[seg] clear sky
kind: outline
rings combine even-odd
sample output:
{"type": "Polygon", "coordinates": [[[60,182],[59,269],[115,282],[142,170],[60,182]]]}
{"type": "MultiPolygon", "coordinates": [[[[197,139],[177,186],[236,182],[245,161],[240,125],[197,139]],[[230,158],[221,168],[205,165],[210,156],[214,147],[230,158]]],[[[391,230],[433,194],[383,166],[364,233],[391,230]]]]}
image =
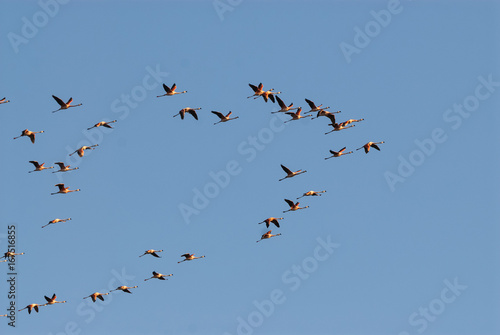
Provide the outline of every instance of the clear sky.
{"type": "MultiPolygon", "coordinates": [[[[499,159],[497,154],[500,95],[498,1],[489,1],[153,1],[39,1],[2,1],[0,98],[5,96],[12,102],[0,105],[1,177],[0,250],[6,252],[8,226],[16,225],[16,251],[26,253],[16,258],[16,309],[44,301],[43,296],[55,294],[68,303],[42,307],[39,313],[17,312],[14,328],[8,326],[9,318],[0,318],[0,334],[500,334],[499,245],[499,159]],[[284,101],[306,109],[305,98],[341,111],[336,120],[365,118],[353,128],[325,135],[330,128],[326,117],[283,123],[276,104],[247,98],[258,83],[281,92],[284,101]],[[80,168],[76,171],[52,174],[52,170],[32,173],[31,159],[51,165],[59,160],[80,168]],[[322,196],[299,199],[308,209],[282,214],[288,208],[283,199],[295,199],[308,190],[328,190],[322,196]],[[255,243],[267,229],[257,223],[271,216],[285,218],[272,232],[281,236],[255,243]],[[106,292],[120,285],[139,286],[129,294],[117,291],[94,304],[82,298],[94,292],[106,292]],[[51,94],[84,105],[51,114],[58,106],[51,94]],[[186,107],[200,107],[199,119],[171,117],[186,107]],[[162,82],[189,93],[170,97],[155,98],[163,93],[162,82]],[[67,155],[82,145],[100,144],[81,158],[67,155]],[[236,120],[216,125],[214,110],[240,117],[236,120]],[[279,182],[284,175],[279,164],[307,173],[279,182]],[[355,151],[368,141],[385,141],[378,151],[355,151]],[[39,131],[34,145],[26,138],[13,140],[24,129],[39,131]],[[51,195],[60,181],[81,192],[51,195]],[[100,121],[114,121],[114,130],[85,130],[100,121]],[[354,154],[325,160],[330,151],[345,147],[354,154]],[[166,281],[144,281],[154,271],[174,275],[166,281]],[[146,249],[164,249],[160,258],[139,257],[146,249]],[[206,258],[178,264],[185,252],[206,258]],[[54,218],[73,220],[40,228],[54,218]]],[[[0,315],[10,306],[7,263],[0,263],[0,315]]]]}

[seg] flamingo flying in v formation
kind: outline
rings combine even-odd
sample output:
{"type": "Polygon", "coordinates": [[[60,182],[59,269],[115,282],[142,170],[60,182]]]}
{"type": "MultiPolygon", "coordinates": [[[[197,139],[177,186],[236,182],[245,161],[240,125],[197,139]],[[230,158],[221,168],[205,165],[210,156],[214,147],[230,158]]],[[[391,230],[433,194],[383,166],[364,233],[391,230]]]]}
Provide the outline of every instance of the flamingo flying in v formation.
{"type": "Polygon", "coordinates": [[[175,83],[171,86],[173,87],[168,87],[167,85],[163,84],[163,87],[166,93],[167,94],[164,94],[156,97],[171,96],[179,94],[187,93],[187,91],[177,92],[175,91],[177,87],[175,83]]]}
{"type": "Polygon", "coordinates": [[[24,129],[26,130],[23,130],[21,135],[13,138],[16,139],[25,136],[29,137],[32,143],[34,144],[35,142],[35,134],[40,133],[44,133],[44,131],[33,132],[28,130],[29,129],[24,129]]]}
{"type": "Polygon", "coordinates": [[[260,240],[256,241],[257,243],[261,241],[261,240],[268,239],[272,237],[279,236],[281,235],[281,233],[275,234],[276,235],[271,234],[272,230],[269,230],[269,231],[262,235],[260,240]]]}
{"type": "Polygon", "coordinates": [[[77,107],[82,105],[82,103],[75,105],[71,105],[73,98],[70,97],[68,101],[66,103],[61,99],[57,97],[54,95],[52,95],[52,96],[60,106],[60,108],[59,109],[52,112],[53,113],[57,112],[58,111],[67,109],[73,107],[77,107]]]}

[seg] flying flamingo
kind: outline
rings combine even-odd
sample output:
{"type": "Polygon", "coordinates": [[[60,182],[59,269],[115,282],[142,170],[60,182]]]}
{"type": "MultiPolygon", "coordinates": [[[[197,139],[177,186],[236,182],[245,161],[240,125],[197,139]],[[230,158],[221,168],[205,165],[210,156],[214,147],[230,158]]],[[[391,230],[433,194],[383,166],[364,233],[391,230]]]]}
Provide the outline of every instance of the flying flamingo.
{"type": "Polygon", "coordinates": [[[345,147],[343,148],[337,152],[338,151],[329,150],[329,152],[333,155],[324,159],[326,160],[335,157],[341,157],[339,156],[350,154],[354,151],[344,152],[346,149],[346,147],[345,147]]]}
{"type": "Polygon", "coordinates": [[[299,206],[300,202],[294,203],[293,201],[286,199],[284,199],[290,207],[290,209],[282,212],[285,213],[291,211],[295,211],[301,209],[305,209],[309,207],[310,206],[300,207],[299,206]]]}
{"type": "Polygon", "coordinates": [[[23,308],[17,311],[21,311],[25,309],[28,309],[28,312],[30,315],[33,308],[38,314],[39,310],[39,306],[42,307],[46,305],[38,304],[30,304],[23,308]]]}
{"type": "Polygon", "coordinates": [[[108,128],[112,129],[114,128],[109,125],[112,123],[118,122],[116,121],[118,120],[115,120],[111,121],[107,121],[109,122],[102,121],[87,129],[88,130],[98,127],[102,126],[108,128]]]}
{"type": "Polygon", "coordinates": [[[283,217],[279,218],[270,217],[265,220],[261,222],[258,223],[260,224],[264,223],[266,224],[266,228],[269,228],[270,224],[271,223],[272,223],[277,227],[279,228],[280,227],[278,219],[279,220],[285,219],[283,217]]]}
{"type": "Polygon", "coordinates": [[[23,255],[24,253],[25,252],[20,253],[16,253],[8,251],[9,252],[4,253],[4,256],[0,257],[0,259],[3,258],[7,259],[13,257],[11,256],[23,255]]]}
{"type": "Polygon", "coordinates": [[[257,86],[250,84],[249,85],[252,89],[254,92],[255,93],[251,96],[247,97],[248,98],[254,97],[254,99],[255,99],[262,95],[265,92],[261,89],[263,89],[263,84],[261,83],[257,86]]]}
{"type": "Polygon", "coordinates": [[[271,235],[272,230],[269,231],[262,235],[260,240],[256,241],[257,243],[264,239],[268,239],[272,237],[279,236],[281,235],[281,233],[273,235],[272,233],[271,235]]]}
{"type": "Polygon", "coordinates": [[[152,272],[153,276],[151,277],[143,280],[145,281],[156,278],[160,280],[166,280],[165,276],[166,277],[173,276],[173,274],[166,275],[158,273],[154,271],[152,272]]]}
{"type": "Polygon", "coordinates": [[[383,141],[381,142],[369,142],[364,145],[356,150],[359,150],[364,148],[365,153],[367,154],[370,150],[371,146],[372,147],[377,150],[380,151],[380,149],[378,145],[376,144],[381,144],[386,142],[383,141]]]}
{"type": "Polygon", "coordinates": [[[290,178],[303,173],[308,172],[305,170],[300,170],[293,172],[289,169],[283,165],[281,165],[282,169],[287,173],[287,176],[279,180],[280,181],[284,180],[285,179],[290,178]]]}
{"type": "Polygon", "coordinates": [[[320,193],[325,193],[326,191],[327,190],[319,191],[311,191],[313,190],[309,191],[305,193],[301,196],[297,198],[297,200],[303,197],[308,196],[319,196],[323,195],[320,193]]]}
{"type": "Polygon", "coordinates": [[[333,128],[334,129],[330,131],[325,133],[325,135],[335,131],[339,131],[345,129],[353,127],[355,127],[355,125],[351,125],[346,127],[344,123],[331,123],[333,124],[328,124],[331,125],[333,128]]]}
{"type": "Polygon", "coordinates": [[[272,90],[264,91],[261,95],[266,103],[267,103],[268,99],[270,99],[274,104],[275,102],[274,94],[275,95],[282,93],[283,92],[273,92],[274,89],[270,89],[272,90]]]}
{"type": "Polygon", "coordinates": [[[79,189],[73,190],[69,190],[69,187],[65,187],[64,184],[61,183],[53,185],[56,186],[59,188],[59,191],[54,193],[51,193],[51,195],[60,194],[58,193],[64,194],[72,192],[77,192],[81,190],[79,189]]]}
{"type": "Polygon", "coordinates": [[[350,119],[341,123],[344,125],[347,125],[354,122],[360,122],[364,120],[364,118],[360,118],[362,119],[350,119]]]}
{"type": "Polygon", "coordinates": [[[160,258],[161,258],[160,256],[155,253],[163,252],[163,250],[157,250],[152,249],[145,251],[144,254],[138,257],[141,257],[145,255],[149,254],[155,257],[160,258]]]}
{"type": "Polygon", "coordinates": [[[129,287],[125,286],[120,286],[115,289],[110,291],[111,292],[120,290],[127,293],[133,293],[128,290],[130,289],[137,288],[138,286],[129,287]]]}
{"type": "Polygon", "coordinates": [[[29,173],[40,171],[47,169],[53,169],[53,165],[52,167],[44,167],[44,165],[45,163],[40,164],[36,161],[29,161],[29,163],[33,164],[35,166],[35,170],[29,171],[29,173]]]}
{"type": "MultiPolygon", "coordinates": [[[[334,116],[333,114],[341,113],[341,111],[334,112],[330,112],[322,109],[319,112],[318,110],[316,117],[314,117],[310,120],[319,118],[321,116],[325,116],[327,117],[334,116]]],[[[335,123],[334,121],[331,123],[335,123]]]]}
{"type": "Polygon", "coordinates": [[[100,146],[97,144],[89,146],[83,146],[73,152],[74,153],[69,154],[69,156],[71,156],[76,153],[79,155],[77,156],[83,157],[84,155],[84,151],[87,150],[94,150],[94,147],[100,146]]]}
{"type": "Polygon", "coordinates": [[[221,113],[217,111],[210,111],[214,114],[217,115],[220,119],[220,121],[215,123],[214,124],[214,125],[222,122],[226,122],[230,120],[238,119],[239,118],[238,116],[233,118],[229,118],[229,117],[232,113],[231,111],[226,115],[224,115],[221,113]]]}
{"type": "Polygon", "coordinates": [[[302,118],[311,117],[311,115],[303,116],[301,114],[302,109],[300,106],[297,111],[298,112],[286,112],[285,114],[289,115],[293,118],[284,122],[285,123],[295,120],[298,120],[302,118]]]}
{"type": "Polygon", "coordinates": [[[173,117],[179,116],[180,115],[182,120],[183,118],[184,120],[185,113],[189,113],[190,114],[197,120],[198,120],[198,117],[196,112],[194,111],[202,109],[200,108],[192,108],[186,107],[179,111],[179,113],[174,115],[173,117]]]}
{"type": "Polygon", "coordinates": [[[10,100],[6,100],[5,96],[4,99],[3,97],[0,101],[0,104],[2,104],[10,102],[10,100]]]}
{"type": "Polygon", "coordinates": [[[167,85],[163,84],[163,87],[166,93],[166,94],[158,96],[156,97],[170,96],[174,96],[172,95],[187,93],[187,91],[177,92],[175,92],[175,91],[177,87],[175,83],[174,83],[170,89],[167,85]]]}
{"type": "Polygon", "coordinates": [[[73,107],[81,106],[82,105],[81,103],[76,105],[71,105],[71,104],[73,100],[71,97],[66,104],[64,101],[57,97],[53,95],[52,96],[60,106],[60,108],[59,109],[52,112],[53,113],[54,113],[60,110],[64,110],[73,107]]]}
{"type": "Polygon", "coordinates": [[[76,170],[80,168],[78,167],[73,168],[69,169],[70,165],[65,166],[63,162],[55,162],[54,164],[58,165],[61,168],[57,171],[51,172],[54,173],[61,172],[65,172],[73,170],[76,170]]]}
{"type": "Polygon", "coordinates": [[[21,135],[17,137],[14,137],[14,139],[16,139],[24,136],[28,136],[33,144],[35,143],[35,134],[40,133],[44,133],[44,131],[33,132],[28,130],[29,129],[24,129],[26,130],[23,130],[21,135]]]}
{"type": "Polygon", "coordinates": [[[52,305],[58,303],[65,303],[68,301],[56,301],[56,294],[52,294],[54,295],[50,298],[46,296],[43,297],[46,299],[47,303],[44,305],[52,305]]]}
{"type": "Polygon", "coordinates": [[[317,112],[317,111],[329,109],[331,107],[322,107],[323,105],[316,106],[314,102],[310,100],[306,99],[305,100],[309,106],[310,106],[311,110],[305,113],[317,112]]]}
{"type": "Polygon", "coordinates": [[[291,108],[293,107],[293,103],[292,103],[288,106],[283,102],[279,96],[276,96],[276,99],[278,103],[281,108],[280,110],[272,112],[273,113],[287,112],[293,110],[297,109],[300,107],[291,108]]]}
{"type": "Polygon", "coordinates": [[[100,299],[101,301],[105,301],[104,300],[103,296],[110,294],[111,293],[102,293],[96,292],[88,296],[82,299],[91,298],[93,302],[96,302],[96,298],[100,299]]]}
{"type": "Polygon", "coordinates": [[[72,219],[70,218],[66,218],[68,219],[56,219],[49,221],[49,223],[41,227],[42,228],[43,228],[51,224],[54,224],[60,222],[66,222],[72,219]]]}
{"type": "Polygon", "coordinates": [[[177,262],[180,263],[185,261],[189,261],[191,260],[204,258],[206,256],[194,257],[194,254],[191,254],[187,253],[182,255],[181,256],[181,257],[185,257],[185,259],[181,261],[177,262]]]}

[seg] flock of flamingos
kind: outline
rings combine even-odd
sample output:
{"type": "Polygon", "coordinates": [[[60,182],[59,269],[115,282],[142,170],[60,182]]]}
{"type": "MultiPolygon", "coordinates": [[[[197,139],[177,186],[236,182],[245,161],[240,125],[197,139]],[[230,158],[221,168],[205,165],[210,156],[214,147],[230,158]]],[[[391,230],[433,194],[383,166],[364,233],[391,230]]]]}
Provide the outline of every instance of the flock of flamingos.
{"type": "MultiPolygon", "coordinates": [[[[254,94],[248,97],[256,99],[262,97],[265,102],[271,101],[279,103],[280,109],[271,113],[284,113],[292,118],[285,122],[298,120],[309,117],[316,118],[323,116],[331,120],[329,124],[333,129],[325,134],[350,128],[356,126],[352,123],[363,121],[365,119],[351,119],[338,123],[334,115],[341,111],[333,112],[326,111],[331,107],[317,106],[312,100],[304,99],[311,109],[302,115],[302,107],[293,107],[293,102],[287,106],[279,96],[280,92],[274,92],[274,88],[264,92],[262,82],[258,86],[249,84],[254,94]],[[315,117],[311,114],[316,113],[315,117]]],[[[94,303],[98,299],[104,301],[104,297],[114,291],[121,291],[132,294],[130,290],[139,286],[120,286],[106,293],[95,292],[82,299],[91,298],[94,303]]],[[[54,293],[51,297],[44,296],[46,303],[41,304],[33,303],[19,310],[27,309],[30,314],[32,310],[39,311],[39,307],[53,305],[57,303],[64,303],[68,301],[57,301],[54,293]]],[[[60,108],[52,113],[83,105],[81,104],[72,105],[73,99],[71,98],[66,102],[52,94],[55,101],[59,104],[60,108]]],[[[188,114],[198,121],[197,111],[202,108],[192,108],[186,107],[173,116],[180,116],[181,120],[188,114]]],[[[13,138],[28,137],[34,145],[36,135],[45,131],[31,131],[25,128],[19,136],[13,138]]],[[[172,87],[162,84],[166,93],[156,97],[171,96],[186,93],[188,91],[176,92],[176,83],[172,87]]],[[[293,171],[282,165],[281,166],[286,174],[280,181],[308,172],[305,170],[293,171]]],[[[368,142],[356,150],[364,149],[366,154],[373,148],[380,151],[379,145],[385,142],[368,142]]],[[[211,111],[220,119],[216,124],[238,119],[238,117],[231,118],[231,112],[225,115],[217,111],[211,111]]],[[[299,207],[299,203],[288,199],[284,199],[290,208],[282,213],[309,208],[309,206],[299,207]]],[[[60,183],[55,185],[59,191],[50,194],[63,194],[80,191],[80,189],[71,189],[60,183]]],[[[269,217],[258,224],[265,223],[267,229],[272,224],[279,228],[279,222],[282,218],[269,217]]],[[[346,152],[346,146],[337,151],[329,150],[332,156],[324,158],[328,159],[353,153],[353,151],[346,152]]],[[[99,144],[89,146],[83,146],[69,155],[77,154],[82,158],[86,150],[94,150],[99,144]]],[[[60,169],[52,173],[65,172],[78,169],[78,167],[72,168],[62,162],[54,162],[60,169]]],[[[40,164],[36,161],[28,161],[36,168],[30,172],[37,172],[53,168],[53,166],[45,167],[44,163],[40,164]]],[[[0,262],[12,262],[14,257],[25,253],[16,253],[7,251],[0,259],[5,259],[0,262]]],[[[174,274],[166,275],[152,271],[152,277],[143,280],[147,281],[153,279],[165,280],[174,274]]],[[[87,129],[102,127],[112,128],[111,124],[118,120],[99,122],[87,129]]],[[[180,256],[185,258],[177,263],[203,258],[206,256],[195,257],[194,254],[186,253],[180,256]]],[[[151,249],[145,251],[140,257],[147,255],[159,258],[158,253],[164,251],[151,249]]],[[[320,196],[327,191],[308,191],[298,198],[310,196],[320,196]]],[[[272,230],[268,230],[257,242],[277,236],[282,234],[272,234],[272,230]]],[[[54,219],[42,227],[71,220],[71,218],[65,219],[54,219]]],[[[0,104],[11,102],[4,98],[0,100],[0,104]]],[[[8,315],[0,315],[5,317],[8,315]]]]}

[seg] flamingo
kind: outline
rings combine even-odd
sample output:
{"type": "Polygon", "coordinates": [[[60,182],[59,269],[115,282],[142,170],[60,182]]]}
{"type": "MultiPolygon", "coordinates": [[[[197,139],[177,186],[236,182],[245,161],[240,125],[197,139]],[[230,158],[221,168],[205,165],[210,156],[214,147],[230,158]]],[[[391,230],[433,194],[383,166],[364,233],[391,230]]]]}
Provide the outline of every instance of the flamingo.
{"type": "MultiPolygon", "coordinates": [[[[330,118],[330,116],[334,116],[333,114],[341,113],[341,111],[334,112],[330,112],[322,109],[319,112],[318,110],[316,117],[311,118],[314,119],[316,119],[320,117],[321,116],[325,116],[330,118]]],[[[334,121],[333,123],[335,123],[334,121]]]]}
{"type": "Polygon", "coordinates": [[[347,125],[354,122],[360,122],[364,120],[364,118],[360,118],[362,119],[350,119],[341,123],[344,125],[347,125]]]}
{"type": "Polygon", "coordinates": [[[60,108],[59,109],[52,112],[53,113],[54,113],[60,110],[64,110],[73,107],[77,107],[82,105],[81,103],[76,105],[71,105],[71,104],[73,100],[70,96],[69,100],[65,103],[64,101],[57,97],[53,95],[52,96],[60,106],[60,108]]]}
{"type": "Polygon", "coordinates": [[[274,94],[275,95],[283,93],[281,92],[273,92],[274,89],[270,89],[272,90],[264,91],[261,95],[266,103],[267,103],[268,99],[270,99],[274,104],[275,102],[274,94]]]}
{"type": "Polygon", "coordinates": [[[257,86],[250,84],[249,85],[252,89],[254,92],[255,93],[251,96],[247,97],[248,98],[254,97],[254,99],[255,99],[262,95],[265,92],[261,89],[263,89],[263,84],[261,83],[257,86]]]}
{"type": "Polygon", "coordinates": [[[79,157],[83,157],[84,155],[84,151],[87,150],[94,150],[94,147],[100,146],[97,144],[89,146],[83,146],[73,152],[74,153],[69,154],[69,156],[71,156],[76,153],[77,153],[79,157]]]}
{"type": "Polygon", "coordinates": [[[298,120],[302,118],[311,117],[311,115],[303,116],[301,114],[302,109],[300,106],[297,111],[298,112],[286,112],[285,114],[289,115],[293,118],[284,122],[285,123],[295,120],[298,120]]]}
{"type": "Polygon", "coordinates": [[[350,154],[354,151],[344,152],[346,149],[346,147],[344,147],[338,151],[329,150],[330,152],[333,156],[331,156],[324,159],[326,160],[335,157],[341,157],[339,156],[350,154]]]}
{"type": "Polygon", "coordinates": [[[272,112],[273,113],[287,112],[289,111],[298,109],[300,107],[291,108],[293,107],[293,103],[292,103],[288,106],[277,96],[276,95],[276,99],[278,103],[281,108],[280,110],[272,112]]]}
{"type": "Polygon", "coordinates": [[[327,190],[319,191],[312,191],[312,190],[305,193],[301,196],[297,198],[297,200],[303,197],[308,196],[321,196],[323,192],[324,194],[326,191],[327,190]]]}
{"type": "Polygon", "coordinates": [[[11,256],[23,255],[24,253],[25,252],[20,253],[16,253],[9,251],[5,253],[4,252],[4,256],[0,257],[0,259],[3,258],[7,259],[13,257],[11,256]]]}
{"type": "Polygon", "coordinates": [[[64,184],[61,183],[53,185],[56,186],[59,188],[59,191],[54,193],[51,193],[51,195],[57,194],[59,193],[64,194],[72,192],[77,192],[81,190],[79,189],[73,190],[69,190],[69,187],[65,187],[64,184]]]}
{"type": "Polygon", "coordinates": [[[117,122],[117,120],[112,120],[114,121],[107,121],[109,122],[102,121],[87,129],[88,130],[98,127],[102,126],[107,128],[114,129],[109,124],[117,122]]]}
{"type": "Polygon", "coordinates": [[[314,102],[310,100],[306,99],[305,98],[306,103],[310,106],[311,110],[307,112],[306,113],[306,114],[309,113],[324,110],[331,108],[329,107],[322,107],[323,105],[316,106],[314,102]]]}
{"type": "Polygon", "coordinates": [[[372,147],[377,150],[380,151],[380,149],[378,145],[376,144],[381,144],[386,142],[383,141],[381,142],[369,142],[364,145],[356,150],[359,150],[364,148],[365,153],[367,154],[370,150],[371,146],[372,147]]]}
{"type": "Polygon", "coordinates": [[[44,306],[47,305],[52,305],[58,303],[65,303],[68,301],[56,301],[56,294],[52,294],[54,295],[50,298],[46,296],[43,297],[45,298],[47,302],[44,306]]]}
{"type": "Polygon", "coordinates": [[[66,218],[68,219],[56,219],[49,221],[49,223],[41,227],[42,228],[43,228],[51,224],[54,224],[60,222],[66,222],[73,219],[69,218],[66,218]]]}
{"type": "Polygon", "coordinates": [[[259,224],[264,223],[266,224],[266,228],[269,228],[270,224],[271,223],[272,223],[277,227],[279,228],[280,227],[278,219],[279,220],[285,219],[283,217],[279,218],[270,217],[261,222],[259,222],[259,224]]]}
{"type": "Polygon", "coordinates": [[[55,162],[54,164],[58,165],[61,168],[57,171],[51,172],[54,173],[61,172],[65,172],[73,170],[76,170],[80,168],[78,167],[73,168],[69,169],[70,165],[65,166],[63,162],[55,162]]]}
{"type": "Polygon", "coordinates": [[[157,250],[149,249],[151,250],[147,250],[140,256],[138,257],[141,257],[145,255],[149,254],[155,257],[160,258],[161,258],[160,256],[155,253],[163,252],[163,250],[157,250]]]}
{"type": "Polygon", "coordinates": [[[94,293],[82,299],[91,298],[93,302],[96,302],[96,298],[100,299],[101,301],[105,301],[104,300],[103,296],[110,294],[111,293],[104,293],[94,292],[94,293]]]}
{"type": "Polygon", "coordinates": [[[186,107],[179,111],[179,113],[174,115],[173,117],[179,116],[180,115],[182,120],[183,118],[184,120],[185,113],[189,113],[190,114],[197,120],[198,120],[198,117],[196,112],[194,111],[202,109],[200,108],[192,108],[186,107]]]}
{"type": "Polygon", "coordinates": [[[130,289],[137,288],[138,286],[129,287],[125,286],[120,286],[115,289],[110,291],[111,292],[120,290],[124,292],[132,294],[130,293],[133,293],[128,290],[130,289]]]}
{"type": "Polygon", "coordinates": [[[225,116],[221,113],[217,111],[210,111],[214,114],[217,115],[220,119],[220,121],[213,124],[215,125],[222,122],[226,122],[230,120],[238,119],[239,118],[238,116],[233,118],[229,118],[229,117],[232,113],[231,111],[226,115],[225,116]]]}
{"type": "Polygon", "coordinates": [[[33,308],[38,314],[39,310],[39,306],[42,307],[46,305],[44,304],[45,305],[39,304],[31,304],[17,311],[21,311],[25,309],[28,309],[28,312],[30,315],[33,308]]]}
{"type": "Polygon", "coordinates": [[[17,137],[14,137],[14,139],[16,139],[24,136],[28,136],[33,144],[35,143],[35,134],[40,133],[44,133],[44,131],[33,132],[28,130],[29,129],[24,129],[26,130],[23,130],[21,135],[17,137]]]}
{"type": "Polygon", "coordinates": [[[166,93],[166,94],[158,96],[156,97],[170,96],[174,96],[172,95],[187,93],[187,91],[177,92],[175,92],[175,91],[177,87],[175,83],[174,83],[170,89],[167,85],[163,84],[163,87],[166,93]]]}
{"type": "Polygon", "coordinates": [[[281,181],[285,179],[290,178],[303,173],[308,172],[305,170],[300,170],[293,172],[289,169],[283,165],[281,164],[282,169],[287,173],[287,176],[279,180],[280,181],[281,181]]]}
{"type": "Polygon", "coordinates": [[[330,131],[325,133],[325,135],[335,131],[339,131],[345,129],[353,127],[355,127],[355,125],[348,126],[346,127],[344,123],[331,123],[333,124],[328,124],[331,125],[333,128],[334,129],[330,131]]]}
{"type": "Polygon", "coordinates": [[[166,277],[173,276],[173,274],[166,275],[158,273],[154,271],[152,272],[153,276],[151,277],[143,280],[145,281],[156,278],[160,280],[166,280],[165,276],[166,277]]]}
{"type": "Polygon", "coordinates": [[[35,166],[35,170],[31,171],[28,172],[30,173],[40,171],[47,169],[53,169],[53,165],[52,167],[44,167],[44,165],[45,163],[40,164],[36,161],[29,161],[29,163],[33,164],[35,166]]]}
{"type": "Polygon", "coordinates": [[[185,257],[185,259],[181,261],[177,262],[180,263],[185,261],[189,261],[191,260],[205,258],[205,256],[195,257],[194,258],[194,254],[184,253],[186,254],[181,255],[181,257],[185,257]]]}
{"type": "Polygon", "coordinates": [[[5,96],[4,99],[3,97],[0,101],[0,104],[2,104],[10,102],[10,100],[6,100],[5,96]]]}
{"type": "Polygon", "coordinates": [[[290,206],[290,209],[282,212],[285,213],[289,211],[296,211],[296,210],[309,208],[309,206],[301,207],[299,207],[300,202],[294,203],[293,201],[286,199],[284,199],[286,203],[290,206]]]}
{"type": "Polygon", "coordinates": [[[272,237],[279,236],[282,234],[280,233],[274,235],[270,233],[273,231],[271,230],[262,235],[260,240],[256,241],[257,243],[264,239],[268,239],[272,237]]]}

